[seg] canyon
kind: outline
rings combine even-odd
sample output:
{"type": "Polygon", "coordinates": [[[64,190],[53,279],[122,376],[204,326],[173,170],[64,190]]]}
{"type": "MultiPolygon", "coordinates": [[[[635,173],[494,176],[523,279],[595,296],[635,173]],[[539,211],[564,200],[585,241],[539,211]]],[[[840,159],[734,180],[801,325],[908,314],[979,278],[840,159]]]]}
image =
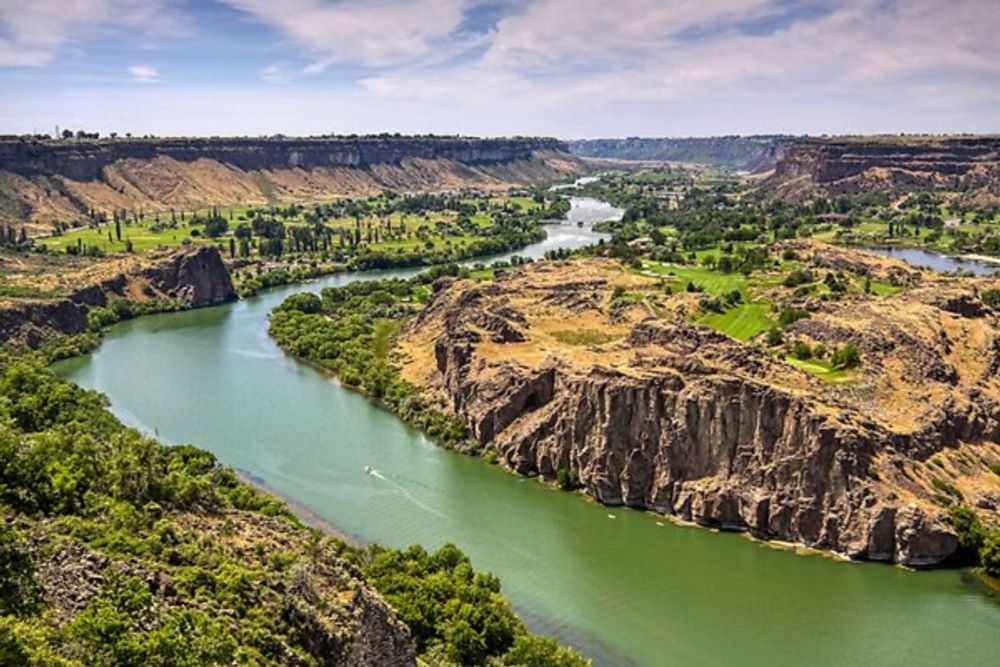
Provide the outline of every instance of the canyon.
{"type": "Polygon", "coordinates": [[[459,137],[377,135],[304,138],[171,138],[44,141],[24,139],[0,140],[0,224],[25,225],[33,235],[51,232],[53,223],[81,224],[92,211],[108,213],[122,209],[149,213],[194,209],[217,205],[260,205],[293,202],[316,202],[340,197],[375,194],[384,190],[411,191],[455,191],[467,188],[493,190],[559,180],[582,170],[579,160],[568,153],[566,144],[556,139],[538,138],[486,139],[459,137]]]}

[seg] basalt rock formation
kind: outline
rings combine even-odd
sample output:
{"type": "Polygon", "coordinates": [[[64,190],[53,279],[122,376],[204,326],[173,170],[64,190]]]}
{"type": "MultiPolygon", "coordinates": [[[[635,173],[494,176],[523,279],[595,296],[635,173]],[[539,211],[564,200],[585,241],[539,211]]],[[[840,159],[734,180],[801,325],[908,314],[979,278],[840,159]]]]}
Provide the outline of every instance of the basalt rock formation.
{"type": "Polygon", "coordinates": [[[89,211],[142,210],[146,212],[191,209],[213,205],[256,205],[286,201],[316,201],[344,195],[365,195],[385,190],[456,190],[467,187],[494,189],[559,179],[580,169],[561,141],[542,138],[483,139],[459,137],[411,137],[367,136],[363,137],[275,138],[194,138],[60,141],[0,140],[0,222],[19,225],[26,221],[36,230],[49,230],[52,222],[74,223],[86,217],[89,211]]]}
{"type": "Polygon", "coordinates": [[[114,299],[124,299],[135,303],[168,302],[182,308],[194,308],[220,304],[236,298],[229,272],[216,248],[211,246],[155,253],[143,258],[126,257],[98,264],[92,263],[78,272],[62,276],[64,285],[54,292],[57,298],[43,299],[32,298],[0,300],[0,344],[23,345],[34,348],[57,335],[78,334],[86,331],[88,323],[87,314],[91,307],[106,306],[114,299]]]}
{"type": "Polygon", "coordinates": [[[957,283],[917,288],[886,300],[863,299],[798,322],[798,334],[815,342],[861,342],[866,368],[851,385],[832,386],[760,349],[673,316],[664,316],[614,297],[615,285],[631,290],[656,289],[656,284],[607,261],[534,264],[484,285],[462,280],[439,285],[425,310],[408,325],[399,348],[402,374],[445,410],[465,418],[479,447],[494,450],[505,464],[521,474],[576,480],[585,492],[604,503],[646,509],[711,526],[748,531],[763,538],[796,542],[858,558],[922,566],[944,562],[957,550],[957,538],[933,499],[937,487],[953,488],[970,500],[995,497],[1000,485],[987,466],[1000,462],[1000,322],[995,314],[949,305],[979,301],[974,290],[957,283]]]}
{"type": "Polygon", "coordinates": [[[791,142],[776,165],[774,175],[763,184],[765,192],[782,198],[801,199],[817,194],[833,196],[883,192],[892,195],[929,189],[960,193],[959,200],[980,205],[994,205],[1000,202],[1000,137],[993,136],[963,137],[886,137],[831,139],[804,139],[791,142]]]}
{"type": "Polygon", "coordinates": [[[654,161],[700,164],[728,168],[755,173],[772,169],[791,137],[776,135],[761,135],[757,136],[732,136],[677,138],[631,137],[627,138],[578,140],[569,142],[569,150],[580,157],[616,160],[649,162],[654,161]]]}

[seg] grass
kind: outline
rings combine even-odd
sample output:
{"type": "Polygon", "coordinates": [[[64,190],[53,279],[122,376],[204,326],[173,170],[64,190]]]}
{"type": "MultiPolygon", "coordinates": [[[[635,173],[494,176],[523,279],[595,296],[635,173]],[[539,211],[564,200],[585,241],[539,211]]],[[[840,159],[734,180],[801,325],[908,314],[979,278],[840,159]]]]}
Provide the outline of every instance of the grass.
{"type": "Polygon", "coordinates": [[[871,293],[880,297],[885,297],[894,295],[900,292],[903,288],[898,286],[876,281],[872,281],[870,285],[871,293]]]}
{"type": "Polygon", "coordinates": [[[196,244],[203,244],[217,242],[221,245],[227,244],[229,240],[223,239],[214,241],[205,237],[190,237],[190,231],[201,228],[179,224],[177,229],[163,229],[159,231],[151,231],[152,220],[122,227],[122,241],[108,241],[108,232],[111,231],[111,239],[115,238],[113,223],[101,225],[97,228],[85,228],[76,230],[57,236],[41,239],[37,241],[47,246],[50,250],[63,251],[68,247],[76,245],[78,240],[88,246],[96,246],[108,254],[126,251],[125,239],[131,240],[134,252],[143,252],[159,247],[176,247],[187,241],[196,244]]]}
{"type": "Polygon", "coordinates": [[[852,372],[846,370],[835,368],[830,364],[819,360],[803,360],[792,356],[788,356],[784,359],[789,364],[809,373],[823,380],[832,384],[844,383],[853,380],[854,376],[852,372]]]}
{"type": "Polygon", "coordinates": [[[621,336],[594,329],[578,329],[576,330],[561,330],[552,332],[552,336],[559,342],[567,345],[582,346],[601,345],[619,339],[621,336]]]}
{"type": "Polygon", "coordinates": [[[483,268],[485,269],[470,271],[469,278],[473,280],[480,281],[491,280],[495,278],[495,270],[492,268],[483,268]]]}
{"type": "Polygon", "coordinates": [[[721,296],[735,290],[744,292],[747,286],[747,278],[741,274],[735,273],[728,274],[705,268],[643,261],[641,273],[649,274],[665,277],[674,289],[684,289],[689,281],[693,283],[712,295],[721,296]]]}
{"type": "Polygon", "coordinates": [[[696,322],[710,327],[737,340],[746,341],[777,324],[769,317],[770,307],[763,303],[746,303],[730,308],[722,313],[711,313],[698,318],[696,322]]]}
{"type": "Polygon", "coordinates": [[[377,360],[385,360],[393,346],[394,341],[402,326],[403,321],[398,319],[378,319],[373,324],[373,351],[374,355],[377,360]]]}

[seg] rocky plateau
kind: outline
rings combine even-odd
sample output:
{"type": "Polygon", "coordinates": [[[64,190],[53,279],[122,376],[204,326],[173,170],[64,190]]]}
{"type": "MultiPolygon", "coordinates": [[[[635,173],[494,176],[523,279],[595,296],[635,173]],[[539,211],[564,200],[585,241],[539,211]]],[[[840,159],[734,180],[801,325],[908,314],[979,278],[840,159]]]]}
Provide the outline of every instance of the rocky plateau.
{"type": "Polygon", "coordinates": [[[856,298],[830,304],[789,329],[789,335],[829,345],[853,342],[862,350],[864,364],[851,383],[831,384],[788,364],[759,345],[742,343],[686,320],[686,293],[663,296],[657,280],[630,273],[608,260],[541,263],[506,273],[490,283],[442,280],[424,311],[407,325],[397,351],[402,375],[446,411],[466,419],[478,449],[494,450],[504,464],[521,474],[574,480],[579,488],[602,503],[643,509],[706,525],[831,551],[853,558],[927,567],[949,561],[958,541],[934,495],[946,484],[983,511],[996,511],[1000,486],[988,467],[1000,461],[1000,318],[983,305],[977,294],[996,281],[939,279],[892,261],[816,244],[809,259],[816,267],[836,263],[897,278],[912,286],[890,299],[856,298]],[[614,300],[615,286],[660,296],[656,308],[614,300]]]}

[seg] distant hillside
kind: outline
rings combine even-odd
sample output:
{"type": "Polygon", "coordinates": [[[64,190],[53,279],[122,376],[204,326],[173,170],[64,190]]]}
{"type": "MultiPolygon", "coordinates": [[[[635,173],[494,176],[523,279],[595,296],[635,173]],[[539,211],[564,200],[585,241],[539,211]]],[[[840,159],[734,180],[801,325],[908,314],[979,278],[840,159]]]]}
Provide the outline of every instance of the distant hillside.
{"type": "Polygon", "coordinates": [[[789,144],[777,164],[774,175],[763,183],[764,192],[772,196],[795,200],[819,194],[829,196],[875,193],[900,194],[922,190],[935,190],[952,194],[965,203],[983,206],[1000,205],[1000,136],[927,137],[919,136],[883,137],[879,136],[797,140],[789,144]]]}
{"type": "Polygon", "coordinates": [[[135,210],[151,211],[188,210],[215,205],[257,205],[288,201],[310,202],[348,195],[367,195],[387,189],[402,191],[443,191],[467,188],[497,189],[557,180],[581,170],[579,161],[569,154],[565,143],[551,138],[478,139],[465,137],[364,136],[304,138],[193,138],[41,141],[16,139],[0,141],[0,223],[20,225],[26,223],[32,231],[48,231],[54,222],[80,223],[90,211],[135,210]]]}
{"type": "Polygon", "coordinates": [[[569,142],[569,148],[572,153],[582,157],[637,161],[666,161],[704,164],[742,171],[757,172],[772,168],[784,145],[791,137],[777,135],[759,135],[692,138],[639,138],[577,140],[569,142]]]}

